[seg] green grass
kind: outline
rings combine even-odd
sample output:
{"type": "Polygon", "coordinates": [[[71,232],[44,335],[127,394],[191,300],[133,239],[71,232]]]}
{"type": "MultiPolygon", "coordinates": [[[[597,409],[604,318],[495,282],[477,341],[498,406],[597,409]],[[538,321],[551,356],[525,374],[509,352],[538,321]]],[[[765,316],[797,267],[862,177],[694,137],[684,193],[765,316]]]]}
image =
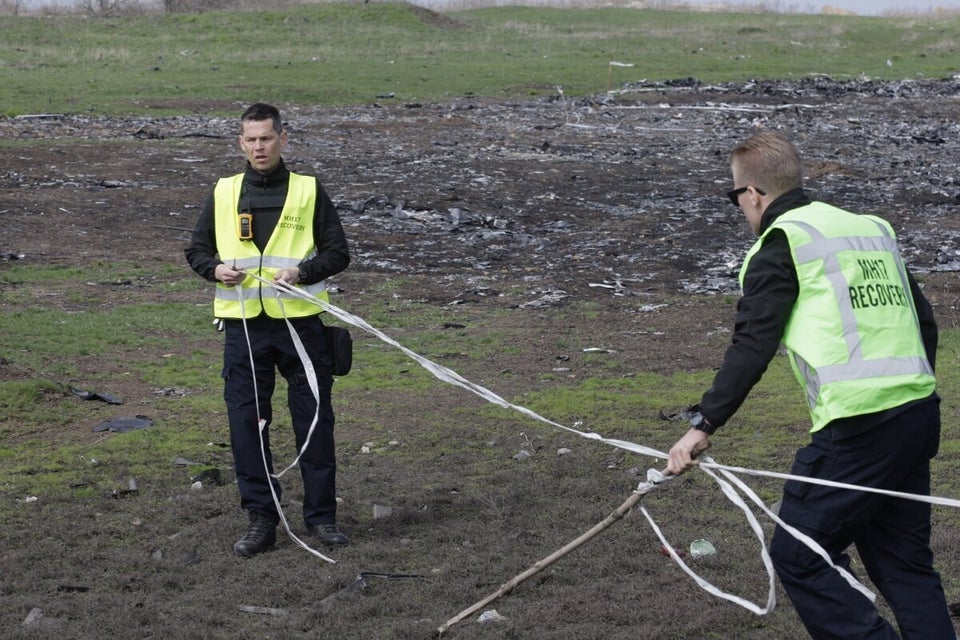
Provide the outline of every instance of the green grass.
{"type": "MultiPolygon", "coordinates": [[[[12,461],[4,486],[19,495],[52,482],[63,488],[63,479],[96,476],[96,470],[74,462],[84,456],[75,441],[39,443],[29,435],[35,430],[89,422],[90,403],[78,402],[63,383],[77,374],[77,360],[108,351],[116,352],[130,375],[156,388],[179,386],[197,390],[185,398],[152,400],[153,410],[172,419],[146,434],[114,436],[107,447],[97,446],[100,458],[128,457],[124,465],[147,476],[159,456],[206,457],[209,441],[225,438],[215,356],[211,358],[210,330],[193,304],[172,302],[160,304],[135,303],[73,311],[35,305],[4,310],[0,349],[11,364],[42,373],[38,377],[0,382],[2,458],[12,461]],[[185,347],[162,358],[173,342],[185,347]]],[[[543,437],[554,429],[518,412],[482,402],[467,391],[438,380],[405,355],[373,337],[356,334],[358,368],[337,382],[338,407],[351,421],[375,434],[380,447],[395,434],[389,414],[415,407],[417,427],[436,451],[455,453],[458,445],[445,441],[444,426],[450,421],[474,423],[477,440],[527,433],[543,437]],[[381,394],[389,394],[394,405],[384,415],[365,417],[381,394]],[[451,403],[461,406],[453,416],[445,411],[451,403]]],[[[506,399],[561,424],[666,450],[685,426],[682,422],[662,420],[661,411],[679,410],[696,400],[713,379],[711,370],[658,375],[641,371],[614,376],[601,364],[593,376],[550,385],[518,395],[510,395],[509,375],[502,372],[486,386],[506,399]]],[[[385,317],[393,326],[383,330],[409,348],[472,379],[469,369],[491,370],[497,355],[496,345],[515,343],[526,327],[511,327],[508,312],[492,311],[469,318],[470,330],[437,330],[444,322],[465,319],[453,317],[449,309],[393,300],[385,317]]],[[[772,455],[786,455],[803,440],[809,417],[785,357],[778,356],[737,415],[722,431],[723,458],[726,463],[751,466],[772,455]]],[[[107,268],[97,264],[88,269],[5,270],[5,282],[45,282],[47,286],[104,276],[107,268]]],[[[955,371],[960,365],[960,329],[944,329],[941,338],[939,371],[955,371]]],[[[386,282],[366,297],[375,315],[396,285],[386,282]]],[[[939,381],[944,398],[960,398],[960,382],[945,374],[939,381]]],[[[952,425],[960,407],[953,400],[943,402],[944,425],[952,425]]],[[[958,452],[951,437],[943,438],[944,459],[958,452]]],[[[89,380],[90,384],[107,383],[116,372],[104,372],[101,380],[89,380]]],[[[284,397],[282,380],[276,397],[284,397]]],[[[948,494],[956,494],[960,488],[951,486],[948,494]]]]}
{"type": "Polygon", "coordinates": [[[123,114],[130,113],[168,114],[194,110],[234,114],[237,105],[262,99],[284,104],[340,105],[389,101],[434,101],[466,96],[519,97],[546,95],[582,96],[596,94],[622,82],[696,77],[705,82],[798,77],[816,74],[887,79],[950,76],[960,69],[960,17],[879,18],[765,13],[709,13],[617,8],[572,9],[515,7],[477,9],[440,14],[394,3],[342,4],[333,3],[259,12],[234,11],[92,19],[69,15],[0,17],[0,107],[6,115],[46,112],[123,114]],[[611,60],[636,66],[610,68],[611,60]]]}
{"type": "Polygon", "coordinates": [[[39,306],[27,307],[4,314],[6,330],[0,339],[0,346],[13,364],[36,367],[40,364],[47,370],[55,374],[68,375],[74,370],[72,363],[76,359],[112,351],[118,354],[134,354],[138,351],[148,349],[152,352],[163,349],[172,334],[181,333],[184,326],[196,326],[197,320],[195,309],[187,305],[171,303],[111,306],[105,309],[71,311],[39,306]],[[28,342],[21,339],[26,335],[33,336],[28,342]]]}

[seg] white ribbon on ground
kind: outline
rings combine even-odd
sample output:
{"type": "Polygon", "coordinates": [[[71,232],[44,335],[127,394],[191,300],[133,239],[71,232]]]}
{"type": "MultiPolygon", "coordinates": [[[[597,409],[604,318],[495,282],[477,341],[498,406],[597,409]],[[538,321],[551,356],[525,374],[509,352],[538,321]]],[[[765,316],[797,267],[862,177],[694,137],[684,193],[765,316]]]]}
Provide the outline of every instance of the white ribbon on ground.
{"type": "MultiPolygon", "coordinates": [[[[709,475],[715,479],[729,499],[737,505],[745,514],[755,535],[761,544],[761,556],[768,575],[768,593],[766,605],[762,607],[741,597],[723,591],[697,574],[686,564],[668,541],[641,501],[638,509],[645,517],[662,544],[662,548],[666,550],[674,561],[703,589],[715,596],[732,602],[758,615],[764,615],[774,609],[776,603],[775,586],[775,572],[766,546],[764,533],[758,520],[746,504],[727,483],[708,471],[709,475]]],[[[675,476],[666,476],[655,468],[647,471],[647,481],[638,485],[636,492],[644,494],[657,485],[675,476]]]]}
{"type": "MultiPolygon", "coordinates": [[[[759,477],[769,477],[868,492],[940,505],[960,508],[960,500],[893,491],[787,474],[718,464],[708,456],[704,456],[698,466],[717,482],[724,494],[745,513],[751,527],[761,544],[761,555],[769,577],[769,592],[766,606],[762,607],[739,597],[722,591],[693,572],[677,555],[641,502],[640,509],[671,556],[701,587],[716,596],[733,602],[759,615],[767,614],[775,606],[774,571],[761,526],[747,504],[736,492],[734,484],[778,524],[820,556],[840,573],[851,586],[873,601],[877,597],[845,569],[833,563],[826,551],[812,539],[779,519],[746,484],[733,474],[738,473],[759,477]]],[[[517,411],[534,419],[585,438],[638,454],[668,460],[668,454],[653,448],[614,438],[608,438],[594,432],[585,432],[550,420],[525,407],[510,402],[490,390],[468,380],[449,368],[437,364],[403,346],[359,317],[287,283],[270,281],[251,275],[262,282],[314,304],[343,322],[360,329],[399,349],[440,380],[463,388],[499,406],[517,411]]],[[[658,470],[648,470],[648,482],[639,484],[637,491],[645,493],[663,481],[663,477],[658,470]],[[660,474],[662,478],[656,481],[650,480],[652,474],[660,474]]]]}

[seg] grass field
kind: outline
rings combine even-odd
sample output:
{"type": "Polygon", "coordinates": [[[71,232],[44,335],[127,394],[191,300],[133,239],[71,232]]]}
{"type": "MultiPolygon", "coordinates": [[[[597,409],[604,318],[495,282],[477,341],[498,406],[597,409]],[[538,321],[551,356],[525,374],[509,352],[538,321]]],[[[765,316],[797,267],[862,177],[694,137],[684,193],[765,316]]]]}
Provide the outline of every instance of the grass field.
{"type": "Polygon", "coordinates": [[[345,105],[361,103],[435,101],[467,95],[507,98],[546,95],[582,96],[604,92],[614,82],[695,77],[704,82],[758,78],[794,78],[822,74],[838,77],[903,78],[941,78],[960,72],[960,17],[879,18],[727,12],[710,13],[661,10],[504,7],[438,13],[401,4],[314,4],[277,11],[243,11],[99,18],[65,15],[0,17],[0,113],[11,115],[34,113],[168,114],[171,101],[189,98],[198,112],[226,113],[255,93],[289,104],[345,105]],[[611,60],[634,66],[610,69],[611,60]]]}

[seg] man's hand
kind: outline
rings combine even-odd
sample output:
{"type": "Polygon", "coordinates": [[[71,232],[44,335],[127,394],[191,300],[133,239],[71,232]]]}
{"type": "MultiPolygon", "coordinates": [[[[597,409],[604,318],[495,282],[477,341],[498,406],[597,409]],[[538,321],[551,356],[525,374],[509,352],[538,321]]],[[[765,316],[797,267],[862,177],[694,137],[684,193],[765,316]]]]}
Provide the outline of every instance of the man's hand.
{"type": "Polygon", "coordinates": [[[696,466],[699,462],[694,455],[695,450],[698,455],[708,446],[709,433],[691,428],[673,446],[669,452],[668,464],[664,472],[668,475],[680,475],[696,466]]]}
{"type": "Polygon", "coordinates": [[[215,278],[228,286],[233,286],[240,285],[246,277],[245,271],[236,269],[226,264],[222,263],[215,268],[215,278]]]}
{"type": "Polygon", "coordinates": [[[274,280],[276,282],[284,282],[291,285],[297,284],[300,280],[300,272],[298,267],[291,267],[289,268],[280,269],[276,274],[274,280]]]}

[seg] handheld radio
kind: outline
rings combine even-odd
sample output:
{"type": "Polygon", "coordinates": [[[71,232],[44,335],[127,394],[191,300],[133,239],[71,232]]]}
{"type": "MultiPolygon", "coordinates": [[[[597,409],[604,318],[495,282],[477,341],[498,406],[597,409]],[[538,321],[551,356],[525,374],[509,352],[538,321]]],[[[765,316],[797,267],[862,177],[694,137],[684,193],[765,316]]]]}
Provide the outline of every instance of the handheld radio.
{"type": "Polygon", "coordinates": [[[240,240],[247,241],[253,239],[253,230],[252,225],[253,221],[253,217],[252,213],[246,212],[238,213],[238,236],[240,240]]]}

